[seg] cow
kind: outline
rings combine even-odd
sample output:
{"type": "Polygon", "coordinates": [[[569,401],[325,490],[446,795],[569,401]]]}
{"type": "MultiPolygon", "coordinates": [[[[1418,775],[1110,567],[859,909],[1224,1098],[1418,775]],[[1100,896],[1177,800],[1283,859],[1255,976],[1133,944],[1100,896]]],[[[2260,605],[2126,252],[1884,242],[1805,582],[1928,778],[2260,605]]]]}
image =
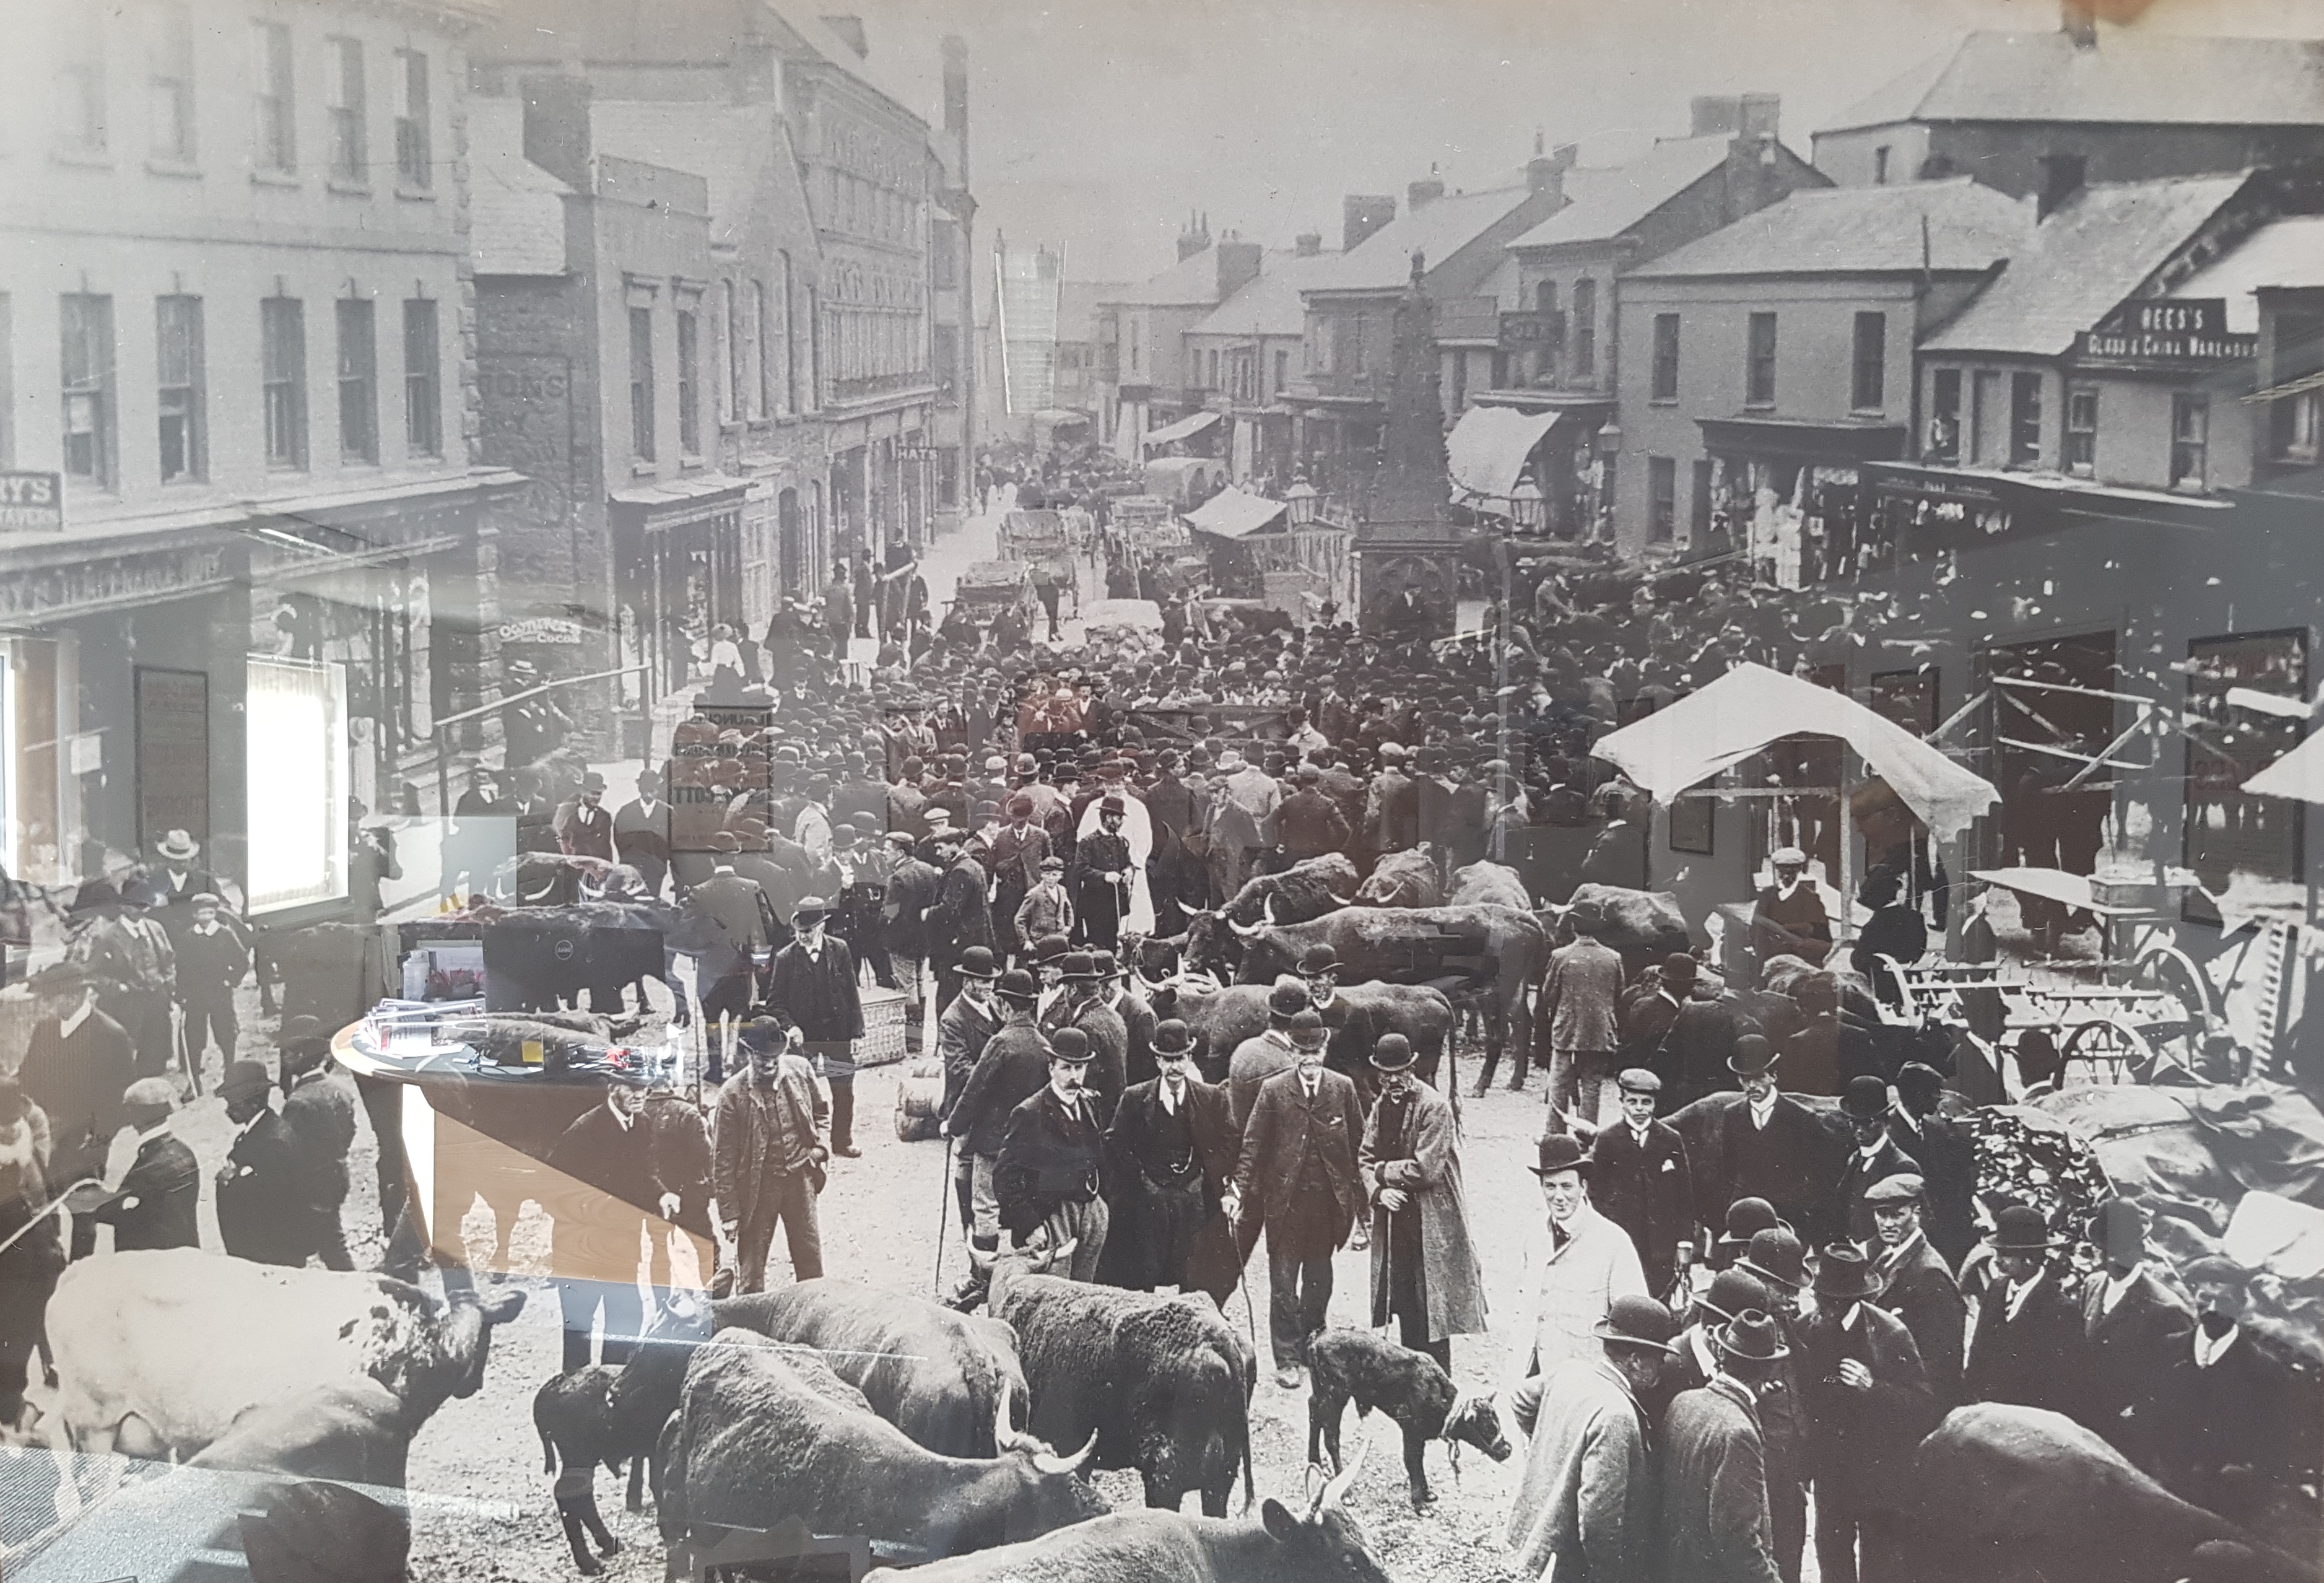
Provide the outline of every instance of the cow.
{"type": "MultiPolygon", "coordinates": [[[[1198,1055],[1222,1067],[1239,1042],[1264,1032],[1268,1025],[1266,986],[1240,985],[1220,987],[1213,981],[1179,976],[1157,984],[1148,981],[1147,995],[1157,1019],[1178,1018],[1196,1035],[1198,1055]]],[[[1443,994],[1427,986],[1373,982],[1340,986],[1338,995],[1367,1013],[1376,1031],[1400,1032],[1412,1043],[1422,1079],[1434,1083],[1440,1059],[1455,1023],[1453,1008],[1443,994]]]]}
{"type": "Polygon", "coordinates": [[[679,1412],[665,1434],[666,1463],[656,1514],[676,1577],[684,1553],[724,1529],[771,1530],[791,1523],[818,1533],[859,1534],[878,1544],[910,1548],[933,1560],[1026,1540],[1104,1514],[1107,1505],[1080,1474],[1095,1452],[1095,1436],[1073,1457],[1057,1457],[1047,1444],[1010,1428],[1003,1403],[992,1432],[1001,1452],[992,1458],[954,1458],[930,1452],[878,1415],[841,1404],[813,1390],[786,1360],[780,1347],[720,1336],[696,1352],[688,1368],[679,1412]]]}
{"type": "Polygon", "coordinates": [[[1350,904],[1356,893],[1357,872],[1352,862],[1342,854],[1330,853],[1299,861],[1280,873],[1253,875],[1214,912],[1199,915],[1226,920],[1241,929],[1256,926],[1266,918],[1271,902],[1274,915],[1285,921],[1305,921],[1350,904]]]}
{"type": "Polygon", "coordinates": [[[2239,1583],[2316,1583],[2315,1568],[2262,1542],[2216,1515],[2174,1496],[2089,1429],[2055,1412],[1983,1402],[1954,1409],[1918,1449],[1914,1486],[1920,1503],[1910,1543],[1920,1558],[1919,1583],[2168,1583],[2190,1577],[2239,1583]]]}
{"type": "Polygon", "coordinates": [[[1383,855],[1354,895],[1357,904],[1388,907],[1435,907],[1446,904],[1446,893],[1440,879],[1434,848],[1425,841],[1414,849],[1383,855]]]}
{"type": "Polygon", "coordinates": [[[1308,1337],[1307,1348],[1312,1385],[1309,1406],[1308,1460],[1317,1466],[1327,1449],[1335,1471],[1339,1466],[1342,1424],[1346,1406],[1352,1400],[1360,1418],[1379,1407],[1402,1430],[1409,1499],[1418,1511],[1435,1501],[1425,1472],[1425,1451],[1429,1440],[1442,1439],[1451,1450],[1457,1472],[1458,1446],[1470,1443],[1495,1461],[1505,1461],[1512,1454],[1490,1397],[1460,1393],[1446,1370],[1433,1358],[1365,1330],[1330,1327],[1308,1337]]]}
{"type": "Polygon", "coordinates": [[[1388,1583],[1388,1576],[1370,1551],[1360,1529],[1341,1503],[1360,1470],[1369,1440],[1346,1469],[1324,1484],[1303,1515],[1269,1497],[1255,1517],[1195,1517],[1151,1509],[1108,1515],[1038,1539],[902,1572],[882,1569],[869,1574],[865,1583],[1029,1583],[1037,1578],[1113,1583],[1388,1583]]]}
{"type": "Polygon", "coordinates": [[[851,1282],[819,1277],[770,1291],[724,1299],[714,1304],[716,1329],[745,1328],[780,1341],[821,1350],[838,1375],[861,1389],[875,1412],[927,1450],[952,1457],[987,1458],[999,1454],[992,1432],[1005,1402],[1010,1422],[1026,1417],[1029,1398],[1013,1331],[995,1319],[961,1315],[928,1301],[851,1282]]]}
{"type": "Polygon", "coordinates": [[[75,1264],[60,1278],[46,1313],[58,1377],[53,1401],[65,1444],[73,1450],[172,1459],[189,1458],[223,1437],[246,1411],[333,1384],[374,1380],[401,1403],[400,1425],[408,1437],[448,1398],[474,1396],[481,1387],[493,1329],[520,1312],[526,1294],[509,1290],[481,1299],[466,1270],[446,1269],[442,1301],[410,1283],[376,1274],[266,1265],[187,1248],[101,1254],[75,1264]]]}
{"type": "Polygon", "coordinates": [[[1243,1472],[1246,1511],[1252,1495],[1249,1402],[1256,1380],[1256,1355],[1205,1292],[1167,1297],[1076,1282],[1042,1273],[1068,1257],[1070,1245],[1042,1254],[1014,1253],[993,1258],[971,1254],[980,1271],[991,1273],[989,1305],[1017,1333],[1032,1393],[1031,1432],[1058,1444],[1090,1434],[1099,1468],[1138,1468],[1148,1506],[1176,1512],[1188,1490],[1200,1490],[1205,1515],[1223,1517],[1238,1465],[1243,1472]]]}
{"type": "Polygon", "coordinates": [[[1534,905],[1533,899],[1517,870],[1506,865],[1482,860],[1454,870],[1452,875],[1452,884],[1444,904],[1452,906],[1497,905],[1529,911],[1534,905]]]}
{"type": "MultiPolygon", "coordinates": [[[[1456,1002],[1473,995],[1488,1011],[1488,1051],[1496,1057],[1506,1041],[1522,1044],[1530,1035],[1529,987],[1538,981],[1546,960],[1546,939],[1541,925],[1529,912],[1500,906],[1421,909],[1349,907],[1302,924],[1266,926],[1237,942],[1241,948],[1234,980],[1246,984],[1270,984],[1317,945],[1332,946],[1348,979],[1434,985],[1456,1002]]],[[[1222,956],[1197,957],[1190,930],[1186,970],[1223,974],[1227,966],[1222,956]]]]}
{"type": "Polygon", "coordinates": [[[411,1430],[406,1424],[402,1400],[375,1379],[362,1376],[315,1385],[297,1394],[244,1410],[223,1433],[189,1460],[187,1466],[393,1487],[404,1486],[411,1430]]]}

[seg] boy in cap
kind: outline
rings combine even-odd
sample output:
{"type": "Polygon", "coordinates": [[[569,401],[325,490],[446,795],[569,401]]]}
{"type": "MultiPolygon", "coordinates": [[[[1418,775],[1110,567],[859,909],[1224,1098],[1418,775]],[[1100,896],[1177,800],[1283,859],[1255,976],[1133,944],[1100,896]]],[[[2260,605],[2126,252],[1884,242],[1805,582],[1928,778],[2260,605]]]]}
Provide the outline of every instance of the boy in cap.
{"type": "Polygon", "coordinates": [[[255,1262],[293,1266],[305,1264],[308,1250],[301,1235],[305,1227],[296,1211],[300,1184],[297,1142],[268,1101],[272,1084],[263,1063],[237,1060],[227,1064],[218,1089],[229,1122],[239,1129],[217,1179],[217,1214],[226,1253],[255,1262]]]}
{"type": "Polygon", "coordinates": [[[198,1246],[197,1211],[199,1191],[199,1165],[192,1151],[170,1131],[170,1120],[177,1106],[176,1091],[168,1078],[154,1077],[137,1079],[124,1091],[121,1103],[127,1125],[136,1134],[137,1151],[116,1189],[89,1212],[89,1220],[115,1227],[114,1252],[123,1252],[198,1246]]]}
{"type": "Polygon", "coordinates": [[[1600,1212],[1628,1233],[1641,1260],[1651,1292],[1670,1293],[1678,1267],[1677,1250],[1680,1240],[1691,1236],[1695,1208],[1692,1175],[1684,1142],[1672,1126],[1655,1118],[1663,1083],[1650,1069],[1625,1069],[1617,1078],[1621,1116],[1598,1131],[1591,1150],[1593,1197],[1600,1212]]]}
{"type": "Polygon", "coordinates": [[[1038,882],[1026,893],[1013,917],[1013,937],[1021,954],[1032,954],[1038,943],[1051,936],[1065,938],[1071,936],[1076,916],[1064,883],[1065,861],[1052,854],[1040,859],[1038,882]]]}
{"type": "Polygon", "coordinates": [[[198,1094],[208,1047],[215,1040],[222,1065],[235,1060],[239,1032],[234,992],[249,972],[249,951],[238,935],[220,921],[220,897],[205,891],[190,898],[191,923],[178,933],[176,993],[183,1014],[184,1050],[189,1078],[198,1094]]]}

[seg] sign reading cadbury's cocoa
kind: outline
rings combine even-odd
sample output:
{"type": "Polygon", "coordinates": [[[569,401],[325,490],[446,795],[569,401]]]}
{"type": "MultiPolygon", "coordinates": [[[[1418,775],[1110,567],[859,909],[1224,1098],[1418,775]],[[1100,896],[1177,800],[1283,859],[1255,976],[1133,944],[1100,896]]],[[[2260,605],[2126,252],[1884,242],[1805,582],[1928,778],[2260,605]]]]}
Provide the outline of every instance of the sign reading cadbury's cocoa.
{"type": "Polygon", "coordinates": [[[2125,305],[2107,316],[2098,326],[2076,337],[2076,361],[2082,366],[2140,371],[2200,369],[2257,358],[2257,335],[2228,331],[2225,299],[2152,300],[2125,305]]]}

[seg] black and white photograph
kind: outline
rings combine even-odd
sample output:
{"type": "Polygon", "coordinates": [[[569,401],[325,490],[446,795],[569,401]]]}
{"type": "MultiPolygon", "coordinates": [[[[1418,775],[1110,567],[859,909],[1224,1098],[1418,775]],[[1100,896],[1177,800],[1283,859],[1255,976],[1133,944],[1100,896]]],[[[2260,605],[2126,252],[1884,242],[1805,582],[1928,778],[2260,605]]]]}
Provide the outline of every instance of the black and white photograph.
{"type": "Polygon", "coordinates": [[[7,0],[14,79],[0,113],[0,1577],[24,1583],[2324,1583],[2324,0],[7,0]]]}

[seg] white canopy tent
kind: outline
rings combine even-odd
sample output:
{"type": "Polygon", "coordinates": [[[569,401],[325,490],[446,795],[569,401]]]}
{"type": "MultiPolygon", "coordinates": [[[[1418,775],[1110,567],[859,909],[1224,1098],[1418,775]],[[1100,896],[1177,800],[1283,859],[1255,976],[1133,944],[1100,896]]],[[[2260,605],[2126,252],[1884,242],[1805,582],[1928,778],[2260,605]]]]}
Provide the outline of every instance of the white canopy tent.
{"type": "Polygon", "coordinates": [[[1452,481],[1465,495],[1506,505],[1515,497],[1518,480],[1536,445],[1557,421],[1560,414],[1554,412],[1527,412],[1508,407],[1475,406],[1464,413],[1446,438],[1447,465],[1452,481]]]}
{"type": "Polygon", "coordinates": [[[2324,732],[2318,732],[2242,783],[2242,790],[2250,792],[2314,803],[2324,803],[2324,732]]]}
{"type": "Polygon", "coordinates": [[[1240,540],[1269,527],[1282,518],[1288,510],[1287,503],[1270,500],[1229,486],[1187,515],[1185,519],[1192,529],[1223,539],[1240,540]]]}
{"type": "Polygon", "coordinates": [[[1845,694],[1747,662],[1703,689],[1600,740],[1592,753],[1621,768],[1633,782],[1663,804],[1782,738],[1803,733],[1836,736],[1849,743],[1941,841],[1952,841],[2000,798],[1992,783],[1955,764],[1936,748],[1845,694]]]}

